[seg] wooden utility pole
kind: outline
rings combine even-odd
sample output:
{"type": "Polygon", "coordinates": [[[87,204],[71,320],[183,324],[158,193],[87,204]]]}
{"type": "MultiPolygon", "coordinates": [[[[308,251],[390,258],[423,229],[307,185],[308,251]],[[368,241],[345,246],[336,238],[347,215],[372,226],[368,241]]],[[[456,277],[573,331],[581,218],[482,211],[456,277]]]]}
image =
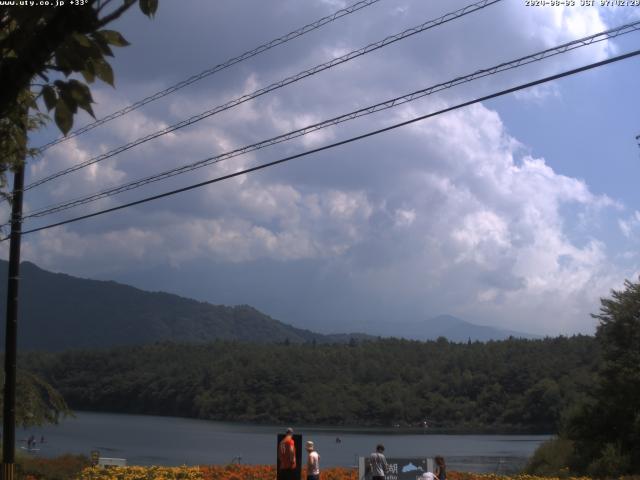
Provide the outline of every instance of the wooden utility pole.
{"type": "Polygon", "coordinates": [[[17,331],[19,280],[23,195],[25,165],[24,161],[14,172],[9,260],[7,295],[4,377],[3,434],[3,455],[1,475],[1,480],[14,480],[15,466],[15,405],[17,349],[17,331]]]}

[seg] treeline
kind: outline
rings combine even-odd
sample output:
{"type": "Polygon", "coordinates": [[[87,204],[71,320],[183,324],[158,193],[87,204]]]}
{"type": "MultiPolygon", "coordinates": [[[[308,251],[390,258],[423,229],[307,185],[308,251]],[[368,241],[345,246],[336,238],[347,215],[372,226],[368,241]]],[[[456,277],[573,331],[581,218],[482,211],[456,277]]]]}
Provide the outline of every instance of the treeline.
{"type": "Polygon", "coordinates": [[[378,426],[421,426],[426,421],[430,429],[457,431],[509,431],[554,432],[564,410],[578,401],[592,384],[599,356],[597,344],[591,336],[577,336],[530,340],[514,339],[484,343],[451,343],[442,338],[437,341],[423,342],[392,339],[337,345],[256,344],[220,342],[203,345],[164,343],[99,351],[74,351],[59,353],[31,353],[21,358],[22,366],[38,373],[55,386],[73,409],[192,417],[205,419],[270,423],[378,426]]]}
{"type": "Polygon", "coordinates": [[[599,479],[624,478],[639,478],[640,471],[640,284],[625,280],[623,290],[612,290],[610,298],[602,298],[599,313],[593,317],[599,320],[594,340],[599,348],[597,371],[594,380],[585,397],[565,411],[557,436],[540,446],[534,454],[527,468],[528,473],[550,477],[574,477],[587,475],[599,479]]]}

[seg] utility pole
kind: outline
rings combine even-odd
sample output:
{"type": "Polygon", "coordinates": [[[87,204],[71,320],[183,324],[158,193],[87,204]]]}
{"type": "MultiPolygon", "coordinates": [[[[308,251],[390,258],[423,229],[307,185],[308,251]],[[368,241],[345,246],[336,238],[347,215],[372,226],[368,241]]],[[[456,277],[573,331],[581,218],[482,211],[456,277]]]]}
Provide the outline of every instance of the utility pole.
{"type": "MultiPolygon", "coordinates": [[[[7,295],[4,377],[3,432],[3,456],[0,480],[14,480],[15,466],[15,405],[17,349],[17,328],[20,260],[23,196],[25,161],[17,167],[14,173],[9,260],[7,295]]],[[[25,125],[25,139],[26,137],[26,123],[25,125]]]]}

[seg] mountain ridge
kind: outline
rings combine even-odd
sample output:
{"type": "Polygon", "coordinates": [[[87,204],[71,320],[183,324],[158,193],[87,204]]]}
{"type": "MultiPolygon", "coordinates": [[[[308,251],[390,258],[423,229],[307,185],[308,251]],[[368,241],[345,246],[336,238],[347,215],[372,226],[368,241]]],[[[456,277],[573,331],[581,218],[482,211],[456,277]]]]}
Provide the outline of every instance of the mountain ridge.
{"type": "Polygon", "coordinates": [[[402,322],[398,324],[396,328],[404,332],[406,338],[410,338],[420,340],[434,340],[440,337],[444,337],[453,342],[478,341],[503,340],[507,339],[511,337],[518,338],[534,339],[543,337],[522,332],[472,323],[449,314],[443,314],[424,320],[420,320],[409,322],[402,322]]]}
{"type": "MultiPolygon", "coordinates": [[[[187,343],[192,342],[200,343],[219,339],[262,343],[283,342],[305,343],[315,341],[321,343],[350,341],[352,337],[357,339],[366,338],[364,334],[347,334],[325,335],[292,326],[276,320],[248,305],[228,306],[212,304],[164,292],[150,292],[112,281],[84,279],[61,273],[49,272],[30,262],[22,262],[21,275],[18,345],[23,350],[52,350],[107,348],[118,346],[146,344],[168,340],[187,343]]],[[[0,261],[0,308],[6,309],[7,261],[0,261]]],[[[5,338],[3,328],[0,337],[5,338]]]]}
{"type": "MultiPolygon", "coordinates": [[[[142,345],[162,341],[171,341],[185,343],[201,343],[218,340],[264,343],[344,343],[379,338],[365,333],[344,333],[322,334],[279,321],[249,305],[224,306],[200,301],[161,291],[148,291],[109,280],[93,280],[45,270],[30,262],[22,262],[21,273],[18,343],[20,350],[56,351],[74,349],[110,348],[115,346],[142,345]]],[[[403,331],[404,337],[420,340],[434,340],[441,335],[452,341],[483,340],[509,338],[504,333],[491,327],[478,326],[452,316],[440,316],[426,321],[396,325],[395,332],[403,331]],[[446,328],[434,328],[437,322],[444,322],[446,328]],[[466,327],[466,333],[459,329],[462,324],[466,327]]],[[[6,309],[6,295],[8,262],[0,260],[0,309],[6,309]]],[[[0,341],[4,341],[4,328],[0,328],[0,341]]],[[[525,333],[512,336],[526,337],[525,333]]]]}

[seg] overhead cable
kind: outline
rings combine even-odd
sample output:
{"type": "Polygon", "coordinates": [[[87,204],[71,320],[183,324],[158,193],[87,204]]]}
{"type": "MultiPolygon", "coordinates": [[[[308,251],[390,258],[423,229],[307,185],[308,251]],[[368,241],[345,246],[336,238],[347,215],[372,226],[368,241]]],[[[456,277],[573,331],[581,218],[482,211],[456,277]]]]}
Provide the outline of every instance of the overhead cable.
{"type": "MultiPolygon", "coordinates": [[[[465,102],[405,121],[344,140],[327,145],[236,172],[142,199],[132,202],[62,221],[23,231],[22,235],[36,232],[72,223],[163,198],[243,175],[327,150],[367,138],[455,110],[542,84],[602,66],[640,55],[640,49],[631,52],[593,63],[534,81],[523,84],[465,102]]],[[[1,241],[6,241],[10,237],[3,237],[1,241]]]]}
{"type": "Polygon", "coordinates": [[[121,117],[149,103],[169,95],[200,80],[210,76],[231,66],[258,55],[330,23],[342,17],[362,9],[380,1],[381,0],[362,0],[291,32],[261,45],[240,55],[227,60],[177,83],[161,91],[155,93],[126,107],[75,130],[64,136],[38,147],[37,151],[42,152],[53,146],[75,137],[117,118],[121,117]]]}
{"type": "Polygon", "coordinates": [[[148,176],[125,183],[118,186],[108,188],[96,193],[53,205],[36,209],[23,215],[23,219],[41,217],[95,201],[182,174],[232,158],[305,135],[315,131],[401,105],[452,87],[502,72],[516,68],[582,47],[632,32],[640,30],[640,20],[576,40],[488,68],[478,70],[473,73],[463,76],[400,96],[295,130],[271,138],[188,164],[173,168],[160,173],[148,176]]]}
{"type": "Polygon", "coordinates": [[[438,26],[477,11],[503,0],[482,0],[435,19],[405,30],[397,34],[389,36],[383,39],[314,67],[242,96],[165,128],[145,136],[107,152],[37,180],[25,186],[24,191],[29,190],[59,177],[73,172],[107,159],[149,141],[198,122],[202,120],[278,89],[331,68],[419,33],[438,26]]]}

